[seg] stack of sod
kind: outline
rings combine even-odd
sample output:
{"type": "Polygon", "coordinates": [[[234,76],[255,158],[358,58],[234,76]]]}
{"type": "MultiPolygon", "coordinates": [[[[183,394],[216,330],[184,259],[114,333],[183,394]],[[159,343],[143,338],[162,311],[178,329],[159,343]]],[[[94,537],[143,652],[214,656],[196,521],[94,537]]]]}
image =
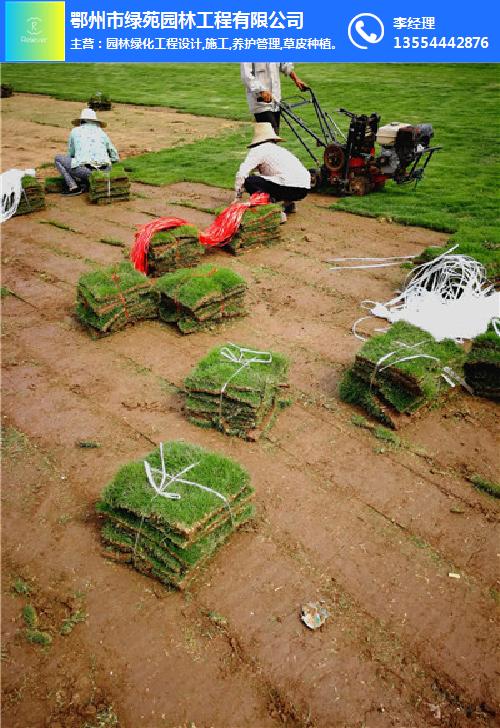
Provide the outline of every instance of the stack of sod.
{"type": "Polygon", "coordinates": [[[91,202],[95,204],[108,204],[117,201],[130,199],[130,180],[127,174],[122,170],[114,167],[107,171],[96,170],[89,176],[89,197],[91,202]]]}
{"type": "Polygon", "coordinates": [[[271,245],[279,240],[280,223],[282,207],[278,204],[270,204],[266,205],[259,205],[249,208],[243,215],[239,229],[228,242],[226,246],[233,254],[238,254],[248,248],[263,245],[271,245]]]}
{"type": "Polygon", "coordinates": [[[108,557],[127,562],[140,571],[181,589],[185,588],[200,568],[239,526],[251,518],[254,513],[252,498],[254,492],[247,471],[230,459],[185,442],[175,441],[165,444],[148,455],[145,460],[155,469],[162,470],[162,454],[165,469],[169,475],[161,489],[161,472],[151,472],[157,491],[147,478],[144,461],[131,462],[120,469],[110,484],[105,488],[96,509],[106,520],[102,530],[102,536],[108,557]],[[170,499],[159,493],[162,489],[166,492],[180,494],[180,499],[170,499]],[[210,490],[183,483],[184,479],[210,490]],[[170,477],[177,474],[182,480],[174,481],[170,477]]]}
{"type": "Polygon", "coordinates": [[[13,89],[12,85],[8,84],[3,84],[2,82],[0,89],[0,97],[3,98],[7,98],[12,96],[13,94],[13,89]]]}
{"type": "Polygon", "coordinates": [[[108,268],[89,272],[80,277],[77,287],[76,315],[83,324],[93,331],[100,333],[108,333],[122,329],[128,324],[141,320],[156,318],[158,311],[157,295],[147,277],[135,269],[130,262],[124,261],[108,268]]]}
{"type": "Polygon", "coordinates": [[[438,398],[449,390],[450,386],[442,376],[445,366],[457,374],[462,372],[465,355],[462,349],[452,340],[437,342],[426,332],[405,322],[397,322],[391,326],[387,333],[375,336],[365,343],[355,359],[354,365],[347,371],[340,385],[340,397],[345,401],[362,407],[367,413],[391,427],[396,427],[391,415],[391,408],[399,413],[411,413],[438,398]]]}
{"type": "Polygon", "coordinates": [[[151,240],[147,255],[148,274],[154,277],[183,268],[187,268],[197,266],[206,251],[199,241],[199,230],[194,226],[188,224],[155,233],[151,240]]]}
{"type": "Polygon", "coordinates": [[[288,369],[288,361],[283,355],[272,352],[258,352],[242,348],[232,343],[226,346],[217,347],[210,351],[189,374],[184,383],[187,395],[186,402],[186,412],[190,421],[202,427],[211,427],[221,430],[227,434],[255,440],[272,423],[272,416],[277,408],[288,403],[282,396],[282,388],[286,386],[286,377],[288,369]]]}
{"type": "Polygon", "coordinates": [[[96,111],[104,111],[111,110],[112,104],[110,99],[108,95],[99,92],[89,98],[88,103],[88,107],[96,111]]]}
{"type": "Polygon", "coordinates": [[[47,177],[45,180],[45,193],[62,193],[65,188],[65,183],[63,177],[47,177]]]}
{"type": "Polygon", "coordinates": [[[16,211],[15,215],[22,215],[34,212],[45,208],[45,193],[41,183],[35,178],[31,176],[25,175],[21,181],[22,190],[19,204],[16,211]]]}
{"type": "Polygon", "coordinates": [[[246,282],[240,275],[228,269],[215,267],[209,263],[195,268],[184,268],[160,277],[155,286],[159,294],[159,314],[162,321],[176,323],[182,333],[191,333],[209,328],[215,323],[227,318],[239,317],[246,314],[245,303],[246,282]]]}
{"type": "Polygon", "coordinates": [[[492,325],[485,333],[475,338],[464,365],[465,379],[477,395],[496,400],[500,400],[500,338],[492,325]]]}

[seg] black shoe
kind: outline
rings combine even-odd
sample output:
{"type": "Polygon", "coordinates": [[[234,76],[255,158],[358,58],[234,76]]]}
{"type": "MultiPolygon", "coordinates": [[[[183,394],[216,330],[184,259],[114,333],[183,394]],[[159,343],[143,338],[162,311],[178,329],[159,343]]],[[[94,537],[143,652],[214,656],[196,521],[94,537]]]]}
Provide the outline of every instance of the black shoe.
{"type": "Polygon", "coordinates": [[[284,211],[287,215],[292,214],[296,212],[296,207],[295,202],[284,203],[284,211]]]}
{"type": "Polygon", "coordinates": [[[78,186],[76,187],[71,189],[69,188],[65,188],[67,189],[63,190],[62,195],[67,196],[76,196],[82,194],[84,191],[84,189],[78,186]]]}

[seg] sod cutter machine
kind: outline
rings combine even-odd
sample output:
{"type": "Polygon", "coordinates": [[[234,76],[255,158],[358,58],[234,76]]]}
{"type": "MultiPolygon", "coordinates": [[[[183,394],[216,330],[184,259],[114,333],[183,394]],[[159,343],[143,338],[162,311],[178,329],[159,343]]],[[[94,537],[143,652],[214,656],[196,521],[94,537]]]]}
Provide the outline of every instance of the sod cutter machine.
{"type": "Polygon", "coordinates": [[[309,98],[291,97],[280,101],[281,117],[313,160],[316,166],[311,169],[311,189],[317,191],[323,189],[337,195],[354,195],[361,196],[373,191],[382,189],[388,179],[392,179],[398,184],[419,183],[432,157],[441,147],[429,145],[434,134],[432,124],[413,125],[395,122],[379,127],[380,115],[373,113],[369,116],[353,113],[343,108],[336,109],[333,113],[347,116],[350,121],[347,136],[341,129],[332,115],[323,109],[312,89],[306,88],[309,98]],[[317,129],[312,129],[296,112],[296,108],[311,104],[316,115],[317,129]],[[310,138],[323,152],[320,157],[312,151],[310,138]],[[380,153],[376,157],[375,146],[376,141],[380,146],[380,153]]]}

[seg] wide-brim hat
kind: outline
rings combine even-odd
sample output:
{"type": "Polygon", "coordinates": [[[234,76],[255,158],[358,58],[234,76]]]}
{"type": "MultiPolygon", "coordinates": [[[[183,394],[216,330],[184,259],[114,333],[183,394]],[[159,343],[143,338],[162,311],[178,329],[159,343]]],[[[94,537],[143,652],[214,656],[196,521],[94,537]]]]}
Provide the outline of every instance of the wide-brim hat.
{"type": "Polygon", "coordinates": [[[254,136],[252,142],[248,146],[249,148],[268,141],[280,142],[284,140],[277,135],[270,122],[257,122],[254,126],[254,136]]]}
{"type": "Polygon", "coordinates": [[[76,126],[80,125],[82,121],[96,123],[102,127],[106,127],[106,123],[98,119],[96,113],[93,109],[87,107],[82,110],[79,118],[73,119],[72,124],[76,126]]]}

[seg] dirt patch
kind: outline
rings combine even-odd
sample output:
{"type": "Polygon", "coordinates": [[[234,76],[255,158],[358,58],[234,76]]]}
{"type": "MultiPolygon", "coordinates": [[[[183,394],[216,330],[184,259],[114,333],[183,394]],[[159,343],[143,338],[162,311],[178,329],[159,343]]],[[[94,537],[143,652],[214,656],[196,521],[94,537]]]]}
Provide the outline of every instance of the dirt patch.
{"type": "MultiPolygon", "coordinates": [[[[352,410],[337,399],[338,378],[361,345],[349,331],[364,298],[388,300],[405,276],[399,268],[339,273],[329,271],[326,259],[335,256],[408,255],[445,239],[442,234],[327,211],[328,198],[310,196],[282,229],[282,242],[273,248],[253,250],[238,258],[216,250],[207,258],[237,270],[249,283],[250,315],[217,331],[183,338],[174,328],[151,321],[93,342],[72,317],[77,278],[92,266],[120,260],[123,250],[100,241],[110,237],[130,246],[136,225],[160,215],[179,215],[204,228],[213,218],[205,210],[229,202],[232,193],[197,185],[180,184],[158,189],[134,184],[132,201],[95,209],[82,197],[65,200],[51,194],[46,211],[8,221],[3,228],[3,284],[14,293],[3,299],[4,485],[3,494],[4,722],[9,728],[99,725],[218,728],[325,727],[452,726],[459,728],[495,725],[499,701],[495,669],[495,622],[499,587],[496,569],[498,506],[494,500],[476,491],[467,479],[472,471],[495,479],[497,414],[492,404],[457,391],[444,408],[401,420],[398,444],[380,441],[371,430],[353,425],[352,410]],[[237,534],[215,557],[188,592],[181,595],[103,558],[93,506],[101,490],[122,463],[151,451],[153,443],[180,437],[233,456],[249,469],[257,492],[257,520],[237,534]],[[190,425],[183,415],[182,381],[206,350],[229,339],[283,352],[291,358],[291,406],[282,413],[267,438],[253,444],[190,425]],[[301,604],[322,598],[332,614],[322,629],[310,633],[300,621],[301,604]],[[45,647],[28,641],[21,609],[31,603],[52,643],[45,647]],[[63,635],[61,625],[79,610],[86,616],[63,635]],[[97,443],[95,448],[78,447],[81,441],[97,443]]],[[[367,332],[379,324],[367,321],[367,332]]]]}
{"type": "MultiPolygon", "coordinates": [[[[2,163],[4,169],[37,167],[42,164],[53,161],[55,155],[65,153],[69,133],[72,127],[72,120],[79,117],[84,104],[54,99],[46,96],[30,94],[16,94],[8,99],[2,99],[1,106],[2,136],[2,163]]],[[[124,104],[114,104],[111,110],[98,113],[99,118],[107,122],[107,130],[122,158],[175,146],[233,130],[239,126],[239,122],[191,115],[166,108],[143,107],[124,104]]]]}

